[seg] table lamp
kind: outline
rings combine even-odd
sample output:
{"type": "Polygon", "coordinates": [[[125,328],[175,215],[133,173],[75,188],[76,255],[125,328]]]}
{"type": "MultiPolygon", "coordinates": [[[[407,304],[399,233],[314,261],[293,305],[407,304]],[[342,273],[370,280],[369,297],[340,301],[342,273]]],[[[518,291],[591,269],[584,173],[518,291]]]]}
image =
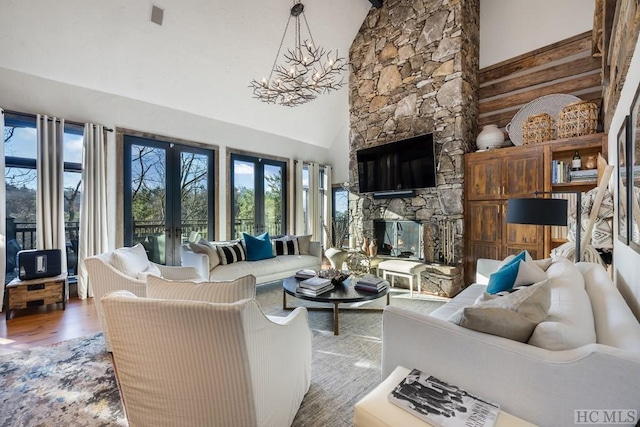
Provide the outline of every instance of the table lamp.
{"type": "Polygon", "coordinates": [[[538,198],[537,196],[543,194],[576,194],[577,207],[576,212],[576,231],[575,254],[575,263],[581,260],[581,200],[582,191],[569,191],[565,192],[554,191],[550,192],[534,192],[534,198],[516,198],[507,200],[507,209],[506,222],[514,224],[548,225],[553,226],[567,226],[568,221],[567,214],[568,201],[566,199],[544,198],[538,198]]]}

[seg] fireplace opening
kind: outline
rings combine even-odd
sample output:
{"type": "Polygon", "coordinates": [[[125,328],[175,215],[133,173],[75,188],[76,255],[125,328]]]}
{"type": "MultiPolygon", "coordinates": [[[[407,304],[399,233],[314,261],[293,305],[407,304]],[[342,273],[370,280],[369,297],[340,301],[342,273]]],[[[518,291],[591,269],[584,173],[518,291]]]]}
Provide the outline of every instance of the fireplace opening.
{"type": "Polygon", "coordinates": [[[422,226],[419,222],[402,220],[374,220],[374,236],[377,240],[378,254],[381,255],[403,258],[422,259],[423,255],[422,226]]]}

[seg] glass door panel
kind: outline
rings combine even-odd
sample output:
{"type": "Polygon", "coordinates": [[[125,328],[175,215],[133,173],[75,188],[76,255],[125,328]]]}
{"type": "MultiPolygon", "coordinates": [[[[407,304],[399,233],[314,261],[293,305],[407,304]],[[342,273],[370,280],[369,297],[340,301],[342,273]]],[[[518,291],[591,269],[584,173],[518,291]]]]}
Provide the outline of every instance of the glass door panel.
{"type": "Polygon", "coordinates": [[[132,144],[129,161],[131,165],[131,177],[130,181],[131,187],[131,245],[142,243],[150,260],[160,264],[166,264],[166,242],[169,225],[166,220],[167,182],[166,176],[167,168],[167,149],[163,147],[154,147],[146,145],[132,144]]]}
{"type": "Polygon", "coordinates": [[[181,151],[180,156],[180,226],[181,234],[180,243],[186,243],[194,233],[209,241],[215,240],[214,236],[209,232],[210,214],[213,202],[213,192],[209,185],[211,161],[209,153],[201,153],[181,151]]]}
{"type": "Polygon", "coordinates": [[[124,140],[125,144],[125,187],[124,191],[125,245],[130,246],[140,243],[144,246],[150,260],[159,264],[180,265],[180,244],[188,242],[190,238],[197,233],[200,237],[210,240],[214,240],[214,196],[213,192],[214,174],[214,151],[126,135],[124,140]]]}
{"type": "Polygon", "coordinates": [[[268,231],[271,236],[284,235],[286,228],[285,214],[286,210],[286,194],[285,190],[286,174],[286,163],[278,161],[232,153],[231,158],[231,187],[234,191],[231,216],[233,220],[231,226],[231,238],[241,238],[243,232],[254,235],[268,231]]]}
{"type": "Polygon", "coordinates": [[[255,227],[256,206],[255,201],[255,186],[256,174],[255,165],[250,162],[239,160],[233,160],[233,167],[234,208],[233,225],[234,232],[232,238],[242,238],[242,232],[255,235],[257,231],[255,227]]]}
{"type": "Polygon", "coordinates": [[[282,196],[283,182],[282,178],[283,174],[283,170],[282,166],[270,165],[266,164],[264,168],[264,225],[257,232],[261,233],[268,230],[270,236],[283,235],[285,230],[283,228],[283,198],[282,196]]]}

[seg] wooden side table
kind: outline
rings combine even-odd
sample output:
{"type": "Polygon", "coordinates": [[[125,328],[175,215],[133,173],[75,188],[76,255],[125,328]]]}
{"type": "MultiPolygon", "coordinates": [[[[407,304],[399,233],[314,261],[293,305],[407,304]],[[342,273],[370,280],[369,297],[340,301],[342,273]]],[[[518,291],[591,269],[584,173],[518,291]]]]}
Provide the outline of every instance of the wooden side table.
{"type": "Polygon", "coordinates": [[[22,281],[18,278],[13,279],[10,283],[6,285],[6,319],[9,320],[11,310],[25,309],[29,307],[52,304],[62,303],[63,310],[65,310],[68,293],[67,273],[66,272],[56,276],[22,281]]]}

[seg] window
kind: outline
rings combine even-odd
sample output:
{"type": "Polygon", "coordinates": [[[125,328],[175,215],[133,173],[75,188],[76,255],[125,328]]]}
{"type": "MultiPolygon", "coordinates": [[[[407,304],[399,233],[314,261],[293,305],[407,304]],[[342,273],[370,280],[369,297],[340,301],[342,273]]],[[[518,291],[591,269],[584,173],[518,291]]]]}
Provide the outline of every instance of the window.
{"type": "MultiPolygon", "coordinates": [[[[6,113],[5,118],[4,142],[5,146],[6,227],[6,267],[5,284],[17,276],[17,252],[21,250],[33,249],[37,248],[36,210],[37,168],[36,164],[37,148],[36,117],[6,113]]],[[[81,174],[83,131],[82,126],[65,123],[63,146],[64,171],[63,175],[67,265],[70,279],[77,275],[77,261],[79,230],[79,210],[81,198],[81,174]]]]}
{"type": "MultiPolygon", "coordinates": [[[[349,191],[343,186],[341,186],[332,188],[332,205],[333,209],[332,211],[334,223],[337,227],[340,223],[339,229],[347,230],[349,226],[349,191]]],[[[343,247],[350,247],[349,236],[345,236],[345,241],[341,242],[343,247]]],[[[336,236],[337,232],[334,228],[333,232],[336,236]]]]}
{"type": "Polygon", "coordinates": [[[230,169],[231,173],[231,180],[230,184],[232,197],[231,210],[231,238],[242,238],[242,232],[253,235],[260,234],[266,231],[272,236],[284,235],[286,231],[286,162],[232,153],[230,169]]]}
{"type": "Polygon", "coordinates": [[[63,173],[64,203],[65,235],[68,276],[73,277],[77,275],[79,240],[79,220],[82,189],[82,172],[83,128],[78,125],[70,125],[65,123],[63,146],[64,174],[63,173]]]}

